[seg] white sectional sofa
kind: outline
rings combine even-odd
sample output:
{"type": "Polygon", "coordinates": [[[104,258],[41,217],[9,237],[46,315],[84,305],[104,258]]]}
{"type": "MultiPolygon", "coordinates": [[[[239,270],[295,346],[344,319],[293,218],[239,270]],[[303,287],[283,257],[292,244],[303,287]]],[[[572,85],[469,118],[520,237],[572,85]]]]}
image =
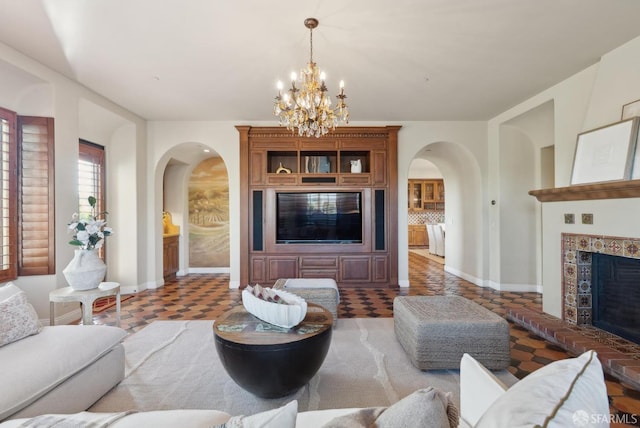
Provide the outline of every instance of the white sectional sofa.
{"type": "Polygon", "coordinates": [[[10,420],[0,424],[2,428],[18,427],[23,423],[44,423],[36,426],[50,426],[60,418],[71,418],[78,422],[76,426],[86,426],[89,420],[114,428],[134,428],[151,426],[155,428],[192,427],[210,427],[226,423],[228,427],[242,426],[246,427],[303,428],[334,428],[375,426],[379,428],[395,428],[413,426],[446,428],[455,427],[500,428],[544,426],[548,428],[585,427],[610,427],[609,405],[602,368],[594,351],[589,351],[576,358],[554,362],[540,369],[508,388],[483,366],[466,353],[461,360],[461,383],[459,420],[456,410],[449,405],[445,394],[427,389],[417,391],[388,408],[354,409],[333,409],[297,413],[297,403],[293,401],[281,408],[246,417],[232,416],[217,410],[172,410],[110,414],[85,412],[73,415],[46,415],[34,420],[10,420]]]}
{"type": "Polygon", "coordinates": [[[0,421],[9,418],[22,418],[51,413],[73,413],[85,410],[124,378],[124,349],[121,342],[127,334],[124,330],[116,327],[70,325],[41,327],[37,315],[21,290],[10,283],[0,288],[0,421]]]}

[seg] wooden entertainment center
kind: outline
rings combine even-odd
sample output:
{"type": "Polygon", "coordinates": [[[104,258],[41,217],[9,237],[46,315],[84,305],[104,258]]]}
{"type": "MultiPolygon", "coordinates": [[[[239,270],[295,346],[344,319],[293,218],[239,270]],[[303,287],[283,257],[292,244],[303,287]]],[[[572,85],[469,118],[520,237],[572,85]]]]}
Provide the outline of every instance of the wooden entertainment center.
{"type": "Polygon", "coordinates": [[[241,287],[251,284],[272,285],[280,278],[333,278],[340,287],[386,288],[398,286],[397,212],[397,136],[400,126],[373,127],[341,127],[321,138],[300,137],[280,127],[237,126],[240,135],[241,259],[241,287]]]}

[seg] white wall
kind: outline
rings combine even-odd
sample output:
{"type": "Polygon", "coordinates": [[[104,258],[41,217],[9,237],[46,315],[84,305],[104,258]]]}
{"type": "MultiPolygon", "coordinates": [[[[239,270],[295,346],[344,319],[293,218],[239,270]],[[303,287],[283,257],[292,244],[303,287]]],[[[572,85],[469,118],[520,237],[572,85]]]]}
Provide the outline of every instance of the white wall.
{"type": "MultiPolygon", "coordinates": [[[[435,165],[430,161],[426,159],[422,158],[415,158],[411,163],[409,168],[408,179],[442,179],[442,174],[436,165],[435,165]]],[[[430,152],[426,152],[421,155],[429,157],[430,152]]]]}
{"type": "MultiPolygon", "coordinates": [[[[77,178],[78,142],[80,138],[100,139],[96,143],[105,145],[109,154],[115,155],[107,166],[107,175],[115,177],[119,174],[126,183],[112,184],[110,191],[119,195],[117,203],[124,198],[126,208],[120,215],[115,208],[109,222],[116,232],[113,242],[107,240],[108,252],[114,259],[113,266],[109,266],[110,280],[137,283],[140,277],[134,273],[138,266],[145,266],[146,260],[137,249],[136,244],[147,240],[143,225],[131,220],[145,215],[144,201],[135,201],[140,193],[139,186],[144,184],[146,160],[136,156],[136,151],[145,146],[146,141],[144,121],[113,103],[28,58],[0,43],[0,106],[13,110],[22,115],[52,116],[55,120],[55,228],[56,274],[51,275],[20,277],[15,281],[26,293],[45,324],[49,317],[48,295],[51,290],[68,285],[61,272],[73,255],[73,247],[68,244],[67,224],[78,205],[77,192],[77,178]],[[109,112],[109,118],[97,116],[91,121],[85,120],[88,105],[100,106],[95,110],[109,112]],[[113,116],[120,117],[119,124],[127,124],[135,129],[122,130],[114,126],[108,132],[104,120],[110,123],[113,116]],[[118,156],[135,160],[134,168],[120,171],[112,169],[118,165],[123,166],[118,156]],[[127,150],[110,149],[124,140],[127,150]]],[[[75,304],[58,305],[56,314],[64,314],[77,309],[75,304]]]]}
{"type": "MultiPolygon", "coordinates": [[[[484,240],[486,232],[485,220],[488,203],[486,196],[486,173],[487,157],[486,122],[404,122],[398,136],[398,207],[406,207],[409,170],[412,160],[426,147],[430,148],[429,159],[442,173],[446,187],[446,201],[445,222],[447,226],[447,243],[445,247],[446,270],[482,286],[488,264],[489,255],[484,249],[484,240]]],[[[399,279],[401,287],[410,285],[408,279],[408,227],[407,210],[399,209],[398,223],[399,267],[399,279]]]]}
{"type": "Polygon", "coordinates": [[[501,255],[500,264],[500,290],[536,291],[539,289],[536,268],[537,264],[536,239],[536,209],[535,200],[528,195],[528,191],[535,188],[535,154],[534,145],[529,137],[518,128],[510,125],[502,125],[500,132],[500,146],[499,155],[500,173],[502,177],[510,177],[510,180],[502,180],[498,199],[496,203],[500,214],[500,247],[508,250],[501,255]]]}
{"type": "MultiPolygon", "coordinates": [[[[508,178],[497,175],[499,158],[495,154],[500,149],[500,125],[549,101],[554,103],[553,135],[555,146],[555,183],[557,187],[569,186],[576,140],[578,133],[620,120],[622,105],[640,98],[640,37],[601,57],[600,63],[584,70],[489,121],[489,148],[491,158],[489,178],[490,193],[496,194],[508,178]]],[[[640,237],[640,200],[631,199],[541,203],[541,217],[537,247],[542,259],[543,310],[555,316],[561,317],[561,299],[560,232],[583,233],[599,235],[640,237]],[[582,213],[593,213],[594,225],[582,225],[579,220],[582,213]],[[564,213],[574,213],[578,222],[572,226],[564,224],[564,213]]],[[[500,246],[499,231],[493,227],[491,243],[492,252],[500,254],[509,250],[500,246]]],[[[502,258],[494,259],[489,276],[499,281],[502,258]]],[[[491,218],[491,226],[501,221],[500,214],[494,213],[491,218]]]]}

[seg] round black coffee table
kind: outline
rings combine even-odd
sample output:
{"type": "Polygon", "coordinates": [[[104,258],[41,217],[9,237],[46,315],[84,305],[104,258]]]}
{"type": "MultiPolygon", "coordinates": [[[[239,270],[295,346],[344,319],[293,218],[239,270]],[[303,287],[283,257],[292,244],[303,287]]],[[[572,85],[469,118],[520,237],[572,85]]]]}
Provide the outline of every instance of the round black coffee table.
{"type": "Polygon", "coordinates": [[[307,315],[300,324],[290,329],[282,328],[265,322],[253,316],[240,306],[228,311],[214,322],[213,328],[216,350],[229,376],[242,388],[262,398],[278,398],[292,394],[306,384],[316,373],[322,364],[330,347],[333,319],[331,313],[319,305],[308,303],[307,315]]]}

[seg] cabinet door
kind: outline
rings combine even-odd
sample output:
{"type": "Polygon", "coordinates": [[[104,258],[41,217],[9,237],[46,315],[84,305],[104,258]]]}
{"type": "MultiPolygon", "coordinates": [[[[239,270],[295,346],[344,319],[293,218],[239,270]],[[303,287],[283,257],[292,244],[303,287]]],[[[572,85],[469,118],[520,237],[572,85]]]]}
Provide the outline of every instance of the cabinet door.
{"type": "Polygon", "coordinates": [[[294,278],[298,277],[298,257],[291,257],[283,256],[281,257],[268,257],[267,260],[268,273],[267,280],[269,282],[274,282],[278,279],[285,278],[294,278]]]}
{"type": "Polygon", "coordinates": [[[426,202],[430,202],[435,200],[436,194],[436,182],[434,181],[425,181],[423,182],[424,190],[424,201],[426,202]]]}
{"type": "Polygon", "coordinates": [[[419,226],[415,228],[415,239],[416,245],[420,246],[424,246],[428,245],[428,239],[426,227],[423,225],[419,225],[419,226]]]}
{"type": "Polygon", "coordinates": [[[423,210],[423,185],[421,181],[409,181],[409,210],[423,210]]]}
{"type": "Polygon", "coordinates": [[[259,185],[264,183],[266,170],[266,151],[252,151],[249,156],[250,156],[250,183],[253,185],[259,185]]]}
{"type": "Polygon", "coordinates": [[[372,161],[372,179],[373,185],[383,185],[387,183],[387,159],[385,151],[374,151],[371,153],[372,161]]]}
{"type": "Polygon", "coordinates": [[[373,282],[384,282],[388,281],[388,256],[373,256],[373,282]]]}
{"type": "Polygon", "coordinates": [[[250,285],[258,283],[259,284],[264,284],[266,281],[266,261],[265,257],[251,257],[250,260],[249,281],[250,285]]]}
{"type": "Polygon", "coordinates": [[[444,183],[441,181],[437,183],[436,190],[436,200],[439,202],[443,202],[445,199],[445,192],[444,183]]]}
{"type": "Polygon", "coordinates": [[[340,277],[343,282],[360,282],[364,281],[369,282],[371,281],[371,257],[367,256],[346,256],[340,258],[340,277]]]}

